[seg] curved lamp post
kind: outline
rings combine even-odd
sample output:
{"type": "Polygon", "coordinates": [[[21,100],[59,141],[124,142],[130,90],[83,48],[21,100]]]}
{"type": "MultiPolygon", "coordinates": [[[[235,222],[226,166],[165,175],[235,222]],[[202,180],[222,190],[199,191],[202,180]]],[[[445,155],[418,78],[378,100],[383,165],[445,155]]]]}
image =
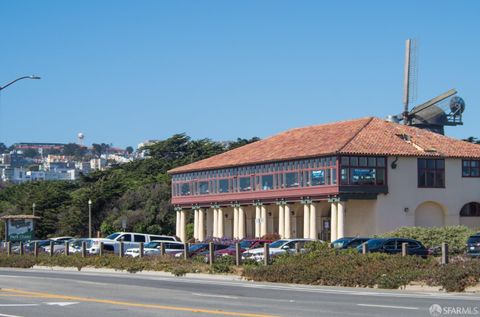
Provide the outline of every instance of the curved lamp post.
{"type": "Polygon", "coordinates": [[[41,79],[41,77],[33,75],[29,76],[23,76],[16,79],[4,85],[5,86],[0,86],[0,91],[4,89],[18,81],[25,79],[41,79]]]}

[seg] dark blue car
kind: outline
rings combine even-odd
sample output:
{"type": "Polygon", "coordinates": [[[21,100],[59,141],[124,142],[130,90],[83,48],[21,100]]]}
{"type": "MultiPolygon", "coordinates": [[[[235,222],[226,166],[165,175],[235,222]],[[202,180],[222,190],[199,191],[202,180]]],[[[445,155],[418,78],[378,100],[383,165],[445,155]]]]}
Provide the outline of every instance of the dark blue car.
{"type": "MultiPolygon", "coordinates": [[[[407,242],[407,254],[420,256],[425,259],[431,252],[419,241],[413,239],[399,238],[372,238],[366,242],[367,246],[368,252],[377,252],[391,254],[398,254],[402,252],[402,244],[407,242]]],[[[358,245],[357,250],[362,253],[362,245],[358,245]]]]}

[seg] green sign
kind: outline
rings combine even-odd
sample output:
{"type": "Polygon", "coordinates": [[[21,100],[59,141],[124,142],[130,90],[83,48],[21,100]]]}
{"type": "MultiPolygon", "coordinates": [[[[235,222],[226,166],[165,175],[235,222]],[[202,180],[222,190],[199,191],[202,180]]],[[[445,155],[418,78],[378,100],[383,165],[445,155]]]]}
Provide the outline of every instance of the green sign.
{"type": "Polygon", "coordinates": [[[8,219],[7,228],[8,236],[8,241],[14,242],[19,241],[33,240],[34,238],[33,223],[33,219],[8,219]]]}

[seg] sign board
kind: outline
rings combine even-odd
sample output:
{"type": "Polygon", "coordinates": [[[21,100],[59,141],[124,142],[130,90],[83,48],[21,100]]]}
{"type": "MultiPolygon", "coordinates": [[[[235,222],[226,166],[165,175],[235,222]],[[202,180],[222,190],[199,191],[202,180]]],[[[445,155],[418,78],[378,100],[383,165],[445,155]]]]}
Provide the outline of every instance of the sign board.
{"type": "Polygon", "coordinates": [[[25,241],[34,239],[34,219],[7,219],[7,225],[8,241],[14,242],[19,241],[25,241]]]}
{"type": "Polygon", "coordinates": [[[126,218],[122,218],[122,222],[121,220],[122,224],[121,222],[122,228],[124,230],[126,230],[127,226],[127,220],[126,218]]]}

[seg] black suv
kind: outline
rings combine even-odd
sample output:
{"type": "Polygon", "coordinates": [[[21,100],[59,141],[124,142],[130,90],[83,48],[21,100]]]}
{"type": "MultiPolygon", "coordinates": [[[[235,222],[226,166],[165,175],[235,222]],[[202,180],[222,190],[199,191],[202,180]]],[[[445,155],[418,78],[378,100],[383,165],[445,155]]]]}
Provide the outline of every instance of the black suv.
{"type": "Polygon", "coordinates": [[[477,233],[477,234],[470,236],[467,241],[467,251],[466,249],[467,255],[474,257],[479,257],[480,255],[480,233],[477,233]]]}
{"type": "MultiPolygon", "coordinates": [[[[426,258],[430,253],[428,249],[424,247],[422,243],[418,241],[413,239],[399,238],[374,238],[367,241],[368,252],[378,252],[392,254],[397,254],[402,252],[402,243],[407,243],[407,254],[412,255],[417,255],[426,258]]],[[[357,248],[358,252],[362,252],[362,246],[360,244],[357,248]]]]}

